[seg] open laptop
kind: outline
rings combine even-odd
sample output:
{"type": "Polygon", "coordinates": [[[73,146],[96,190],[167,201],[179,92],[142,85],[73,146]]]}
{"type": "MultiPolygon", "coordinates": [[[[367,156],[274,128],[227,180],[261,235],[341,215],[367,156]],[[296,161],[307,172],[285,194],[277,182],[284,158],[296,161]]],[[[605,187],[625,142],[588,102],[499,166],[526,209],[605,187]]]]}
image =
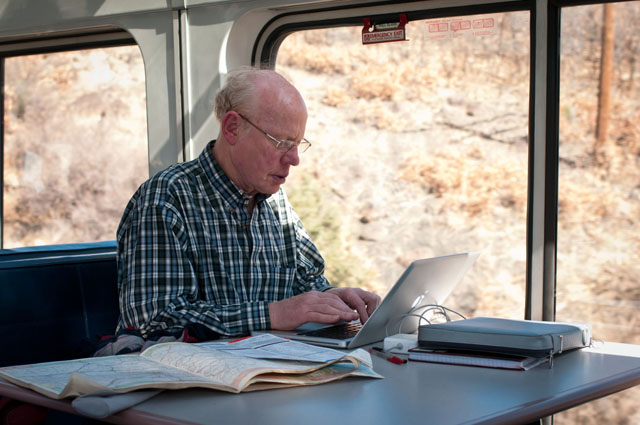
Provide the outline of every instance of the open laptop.
{"type": "MultiPolygon", "coordinates": [[[[313,344],[337,348],[353,348],[382,340],[388,335],[399,333],[412,333],[417,330],[419,318],[414,316],[402,317],[415,307],[426,304],[441,304],[460,281],[478,257],[479,253],[473,252],[416,260],[410,264],[364,325],[360,325],[359,321],[337,324],[308,323],[293,331],[268,331],[271,333],[288,338],[313,344]],[[402,320],[402,329],[398,328],[402,320]]],[[[417,310],[418,316],[423,310],[417,310]]]]}

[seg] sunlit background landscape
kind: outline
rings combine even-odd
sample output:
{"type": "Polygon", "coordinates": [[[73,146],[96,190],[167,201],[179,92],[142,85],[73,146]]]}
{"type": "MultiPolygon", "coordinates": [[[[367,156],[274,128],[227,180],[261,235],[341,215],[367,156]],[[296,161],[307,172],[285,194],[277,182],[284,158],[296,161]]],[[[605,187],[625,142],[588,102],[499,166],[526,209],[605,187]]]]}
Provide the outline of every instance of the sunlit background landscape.
{"type": "MultiPolygon", "coordinates": [[[[480,250],[480,258],[444,304],[466,315],[523,319],[525,294],[530,68],[530,17],[525,11],[437,20],[449,29],[432,32],[434,20],[409,22],[406,42],[362,46],[359,27],[302,31],[288,36],[279,48],[276,67],[300,89],[310,111],[306,137],[313,142],[284,188],[327,262],[327,275],[333,284],[365,287],[383,295],[413,259],[480,250]],[[450,30],[463,19],[492,22],[481,31],[450,30]]],[[[144,74],[140,51],[134,46],[7,58],[5,63],[4,174],[3,248],[112,239],[127,199],[148,176],[144,74]]],[[[570,8],[563,10],[561,58],[559,214],[557,260],[557,321],[591,323],[595,339],[640,344],[640,234],[636,225],[640,214],[640,59],[639,2],[615,4],[615,42],[608,130],[605,142],[598,144],[596,134],[599,111],[603,5],[570,8]]],[[[554,416],[557,424],[640,424],[640,391],[632,389],[554,416]]]]}

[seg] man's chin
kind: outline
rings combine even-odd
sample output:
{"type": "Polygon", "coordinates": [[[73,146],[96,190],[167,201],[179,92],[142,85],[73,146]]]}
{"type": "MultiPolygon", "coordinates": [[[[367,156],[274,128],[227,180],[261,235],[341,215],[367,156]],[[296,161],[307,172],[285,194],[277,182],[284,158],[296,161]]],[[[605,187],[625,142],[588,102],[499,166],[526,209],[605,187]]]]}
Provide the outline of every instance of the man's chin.
{"type": "Polygon", "coordinates": [[[272,184],[262,188],[262,189],[263,190],[259,191],[265,195],[272,195],[278,192],[280,188],[281,185],[277,184],[272,184]]]}

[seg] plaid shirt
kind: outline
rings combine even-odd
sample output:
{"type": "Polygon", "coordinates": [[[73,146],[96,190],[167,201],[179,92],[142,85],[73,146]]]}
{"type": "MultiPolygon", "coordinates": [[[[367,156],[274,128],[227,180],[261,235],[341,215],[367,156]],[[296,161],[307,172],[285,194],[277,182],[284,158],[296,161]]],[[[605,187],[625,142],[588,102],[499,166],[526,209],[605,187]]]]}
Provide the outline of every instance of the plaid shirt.
{"type": "Polygon", "coordinates": [[[178,331],[190,324],[200,324],[222,335],[241,335],[253,330],[270,329],[268,303],[313,290],[325,290],[331,287],[323,275],[324,261],[305,230],[282,189],[271,197],[259,196],[251,216],[248,212],[249,196],[232,183],[214,159],[212,152],[214,142],[210,142],[197,159],[174,165],[145,182],[132,197],[125,210],[117,232],[118,252],[118,285],[121,313],[117,332],[128,327],[138,329],[144,338],[154,331],[178,331]]]}

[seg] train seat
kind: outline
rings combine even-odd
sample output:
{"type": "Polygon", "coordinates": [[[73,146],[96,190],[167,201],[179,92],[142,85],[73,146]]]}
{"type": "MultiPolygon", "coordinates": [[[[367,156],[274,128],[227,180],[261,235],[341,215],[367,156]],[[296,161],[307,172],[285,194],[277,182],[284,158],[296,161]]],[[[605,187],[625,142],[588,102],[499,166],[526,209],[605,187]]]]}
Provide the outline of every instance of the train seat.
{"type": "Polygon", "coordinates": [[[99,337],[114,333],[119,313],[118,307],[116,259],[116,241],[101,242],[44,246],[0,250],[0,366],[33,363],[91,356],[99,337]]]}

